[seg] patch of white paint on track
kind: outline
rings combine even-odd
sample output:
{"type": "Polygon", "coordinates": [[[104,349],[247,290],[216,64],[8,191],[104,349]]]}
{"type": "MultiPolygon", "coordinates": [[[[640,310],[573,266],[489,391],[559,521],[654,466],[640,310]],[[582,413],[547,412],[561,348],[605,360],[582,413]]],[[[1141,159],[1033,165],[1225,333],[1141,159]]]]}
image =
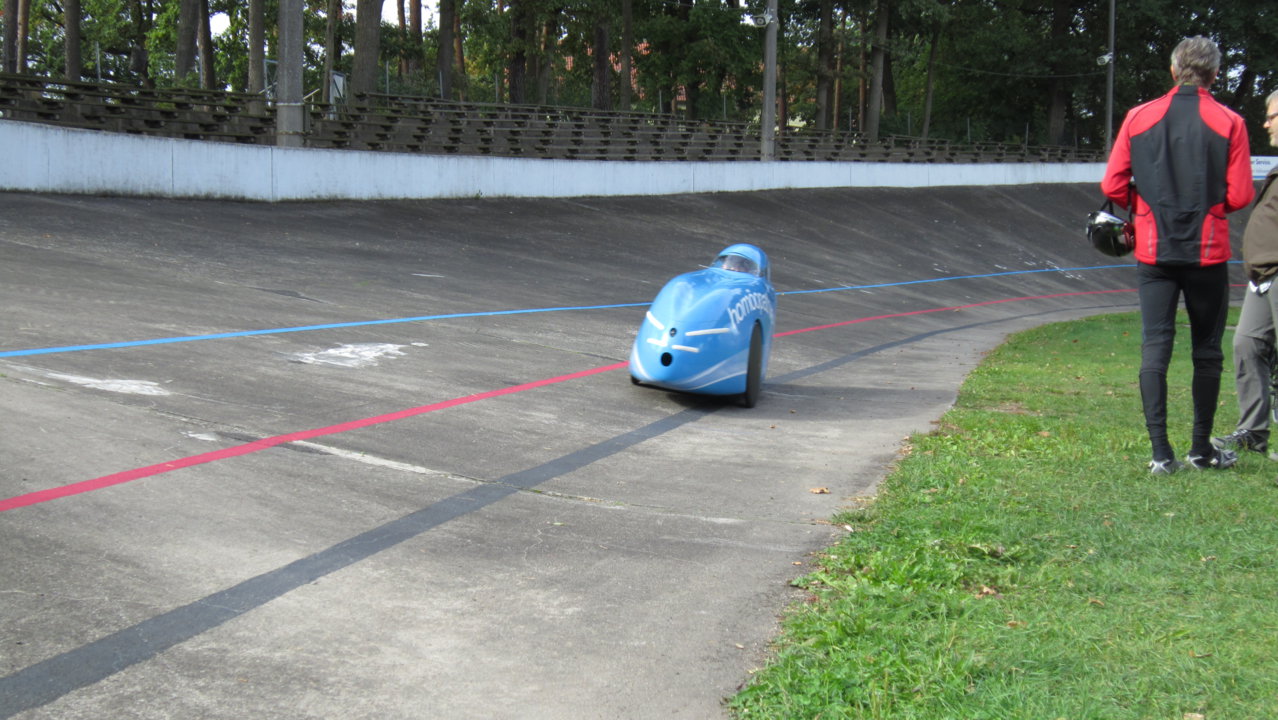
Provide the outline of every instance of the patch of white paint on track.
{"type": "Polygon", "coordinates": [[[474,482],[475,480],[424,467],[370,455],[362,452],[351,451],[308,441],[293,441],[293,445],[309,448],[323,453],[373,466],[417,474],[474,482]]]}
{"type": "Polygon", "coordinates": [[[155,396],[165,396],[172,395],[169,391],[163,388],[157,383],[150,381],[119,379],[99,379],[59,373],[46,373],[47,377],[99,390],[127,394],[155,396]]]}
{"type": "Polygon", "coordinates": [[[397,357],[405,354],[401,349],[403,345],[384,343],[365,343],[363,344],[349,344],[318,352],[308,353],[297,353],[290,356],[295,362],[307,364],[320,364],[351,368],[358,368],[378,365],[378,359],[385,357],[397,357]]]}

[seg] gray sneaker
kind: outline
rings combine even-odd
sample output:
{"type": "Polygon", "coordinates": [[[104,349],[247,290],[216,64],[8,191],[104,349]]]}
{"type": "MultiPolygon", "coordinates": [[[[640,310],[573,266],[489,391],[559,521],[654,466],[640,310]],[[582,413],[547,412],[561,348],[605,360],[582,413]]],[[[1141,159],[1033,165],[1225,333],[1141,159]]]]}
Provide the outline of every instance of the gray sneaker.
{"type": "Polygon", "coordinates": [[[1211,438],[1211,444],[1217,448],[1224,450],[1241,451],[1246,450],[1264,454],[1267,450],[1267,438],[1256,432],[1243,429],[1239,429],[1227,436],[1211,438]]]}
{"type": "Polygon", "coordinates": [[[1186,463],[1191,467],[1197,469],[1225,469],[1231,467],[1236,463],[1238,458],[1236,453],[1232,451],[1213,447],[1210,455],[1198,455],[1192,454],[1185,456],[1186,463]]]}
{"type": "Polygon", "coordinates": [[[1181,463],[1174,459],[1167,459],[1165,460],[1151,460],[1148,466],[1152,475],[1169,475],[1173,474],[1182,467],[1181,463]]]}

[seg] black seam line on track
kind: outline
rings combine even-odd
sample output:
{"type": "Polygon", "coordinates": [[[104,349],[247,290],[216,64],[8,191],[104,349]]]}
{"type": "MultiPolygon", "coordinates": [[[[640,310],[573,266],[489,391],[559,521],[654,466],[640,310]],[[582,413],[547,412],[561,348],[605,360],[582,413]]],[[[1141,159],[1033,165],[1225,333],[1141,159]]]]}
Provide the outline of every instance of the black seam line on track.
{"type": "Polygon", "coordinates": [[[1126,308],[1131,308],[1132,304],[1104,304],[1082,307],[1058,308],[976,322],[961,326],[938,329],[863,350],[773,378],[769,378],[767,382],[781,384],[801,379],[827,371],[872,354],[904,345],[921,341],[937,335],[951,333],[1014,320],[1070,312],[1126,308]]]}
{"type": "MultiPolygon", "coordinates": [[[[106,636],[98,640],[27,667],[0,680],[0,719],[47,704],[150,659],[178,645],[224,624],[294,590],[400,544],[445,523],[481,509],[518,492],[532,488],[688,424],[723,407],[707,402],[551,461],[450,496],[403,517],[367,531],[317,553],[106,636]]],[[[951,328],[941,328],[865,349],[780,377],[776,381],[793,380],[822,372],[866,356],[940,335],[1027,317],[1063,312],[1056,310],[998,318],[951,328]]]]}
{"type": "Polygon", "coordinates": [[[509,475],[496,482],[476,486],[292,563],[114,633],[96,641],[41,662],[0,679],[0,719],[49,703],[147,660],[183,642],[222,625],[285,594],[395,546],[454,519],[472,513],[509,496],[595,462],[702,417],[708,412],[705,406],[694,407],[533,468],[509,475]]]}

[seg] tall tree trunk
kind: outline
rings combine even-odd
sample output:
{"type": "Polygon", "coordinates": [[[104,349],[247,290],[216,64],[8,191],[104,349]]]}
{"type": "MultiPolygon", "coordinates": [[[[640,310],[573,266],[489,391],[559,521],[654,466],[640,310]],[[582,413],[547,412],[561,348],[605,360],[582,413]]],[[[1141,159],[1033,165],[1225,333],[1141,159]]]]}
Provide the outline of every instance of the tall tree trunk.
{"type": "Polygon", "coordinates": [[[634,43],[633,32],[633,0],[622,0],[622,43],[620,63],[621,81],[619,104],[620,109],[628,112],[631,108],[633,88],[632,67],[632,60],[634,43]]]}
{"type": "Polygon", "coordinates": [[[380,57],[380,25],[383,0],[356,0],[356,23],[354,43],[354,55],[351,82],[351,91],[353,95],[376,92],[377,88],[377,81],[380,57]]]}
{"type": "MultiPolygon", "coordinates": [[[[323,100],[327,106],[344,99],[335,96],[334,88],[334,80],[337,69],[337,56],[341,51],[341,39],[337,33],[341,27],[341,0],[328,0],[328,8],[324,11],[327,16],[323,30],[323,100]]],[[[249,0],[249,3],[263,4],[263,0],[249,0]]],[[[248,65],[251,70],[253,65],[248,65]]],[[[257,47],[261,47],[260,41],[257,47]]]]}
{"type": "MultiPolygon", "coordinates": [[[[1065,85],[1062,78],[1053,78],[1050,84],[1047,135],[1046,142],[1050,145],[1064,145],[1065,128],[1070,96],[1069,90],[1065,85]]],[[[1029,142],[1028,136],[1025,142],[1029,142]]]]}
{"type": "Polygon", "coordinates": [[[17,45],[18,25],[15,21],[18,15],[19,0],[4,0],[4,22],[3,45],[0,49],[0,53],[3,57],[3,64],[0,68],[4,73],[17,73],[17,45]]]}
{"type": "Polygon", "coordinates": [[[592,107],[601,110],[609,110],[611,106],[610,80],[611,68],[610,37],[608,18],[601,14],[596,20],[594,28],[593,55],[592,107]]]}
{"type": "Polygon", "coordinates": [[[65,49],[65,73],[67,80],[76,81],[80,80],[83,74],[83,68],[81,48],[82,39],[81,24],[81,11],[80,0],[64,0],[65,49]]]}
{"type": "Polygon", "coordinates": [[[142,85],[149,88],[154,86],[154,82],[149,73],[149,55],[147,47],[147,36],[152,23],[152,19],[148,9],[144,8],[141,0],[129,0],[131,40],[129,55],[130,62],[129,66],[130,72],[140,79],[142,85]]]}
{"type": "Polygon", "coordinates": [[[466,101],[468,91],[468,75],[466,71],[461,20],[461,14],[454,12],[453,17],[453,44],[454,54],[452,66],[456,77],[456,92],[460,100],[466,101]]]}
{"type": "Polygon", "coordinates": [[[175,80],[181,85],[195,70],[199,9],[201,5],[200,0],[179,0],[179,9],[177,29],[175,59],[175,80]]]}
{"type": "Polygon", "coordinates": [[[848,14],[848,10],[844,7],[842,16],[838,21],[837,26],[840,31],[836,45],[835,58],[832,108],[831,113],[832,129],[837,131],[839,127],[842,104],[843,75],[846,48],[844,43],[848,14]]]}
{"type": "MultiPolygon", "coordinates": [[[[1065,123],[1070,97],[1070,79],[1054,76],[1049,83],[1049,103],[1047,116],[1047,144],[1064,145],[1065,123]]],[[[1064,51],[1071,43],[1069,36],[1072,17],[1071,4],[1069,0],[1054,0],[1050,31],[1049,50],[1054,58],[1050,65],[1053,74],[1058,76],[1069,72],[1069,67],[1060,59],[1058,54],[1064,51]]]]}
{"type": "Polygon", "coordinates": [[[211,31],[209,0],[200,0],[199,31],[198,42],[201,85],[204,89],[214,89],[218,87],[216,75],[215,52],[211,31]]]}
{"type": "Polygon", "coordinates": [[[935,62],[940,35],[940,26],[933,28],[930,43],[926,71],[924,112],[922,124],[921,137],[925,140],[929,137],[934,91],[934,74],[935,62]]]}
{"type": "MultiPolygon", "coordinates": [[[[248,7],[249,17],[248,50],[248,92],[255,95],[261,95],[265,87],[265,0],[249,0],[248,7]]],[[[253,111],[260,114],[264,111],[264,104],[254,100],[253,111]]]]}
{"type": "Polygon", "coordinates": [[[898,107],[893,66],[893,57],[891,51],[885,47],[883,63],[883,101],[882,114],[886,117],[892,117],[897,115],[898,107]]]}
{"type": "Polygon", "coordinates": [[[866,136],[872,142],[878,140],[883,98],[883,87],[888,26],[889,0],[879,0],[875,15],[875,40],[872,50],[870,87],[868,93],[868,105],[866,113],[866,136]]]}
{"type": "Polygon", "coordinates": [[[398,27],[401,40],[401,52],[398,62],[398,73],[401,78],[408,70],[408,25],[407,10],[405,0],[396,0],[398,27]]]}
{"type": "Polygon", "coordinates": [[[785,135],[788,127],[788,118],[790,107],[785,72],[784,68],[779,65],[779,75],[777,83],[778,112],[777,113],[777,136],[781,137],[785,135]]]}
{"type": "Polygon", "coordinates": [[[867,49],[871,43],[869,26],[870,16],[868,9],[863,9],[861,15],[859,24],[860,32],[858,67],[858,102],[856,131],[863,134],[866,130],[866,114],[868,93],[869,63],[867,49]]]}
{"type": "Polygon", "coordinates": [[[1233,96],[1232,107],[1237,108],[1243,108],[1250,99],[1253,88],[1256,73],[1254,68],[1249,66],[1244,68],[1239,76],[1239,82],[1236,90],[1233,96]]]}
{"type": "Polygon", "coordinates": [[[555,7],[539,32],[538,47],[538,57],[536,77],[536,92],[537,102],[544,105],[550,102],[550,88],[553,77],[554,63],[559,35],[559,24],[562,7],[555,7]]]}
{"type": "Polygon", "coordinates": [[[816,126],[819,131],[831,129],[833,112],[834,58],[833,26],[834,20],[834,0],[819,0],[819,22],[817,40],[816,126]]]}
{"type": "Polygon", "coordinates": [[[439,0],[438,6],[439,38],[436,61],[436,69],[437,79],[440,84],[440,97],[446,100],[452,100],[453,50],[453,44],[455,24],[455,0],[439,0]]]}
{"type": "MultiPolygon", "coordinates": [[[[695,40],[693,33],[690,17],[694,4],[693,0],[678,0],[677,15],[681,23],[684,41],[683,45],[676,50],[686,63],[696,63],[696,58],[690,57],[687,49],[695,40]]],[[[689,120],[696,120],[698,107],[701,79],[695,76],[688,78],[684,78],[685,82],[683,88],[685,99],[685,108],[684,117],[689,120]]],[[[672,106],[677,111],[677,97],[673,99],[672,106]]],[[[678,93],[678,85],[674,91],[678,93]]]]}
{"type": "Polygon", "coordinates": [[[424,64],[424,60],[422,40],[422,0],[409,0],[408,44],[409,48],[408,69],[409,75],[415,78],[420,77],[424,64]]]}
{"type": "Polygon", "coordinates": [[[15,72],[25,73],[27,69],[27,59],[29,34],[30,0],[18,0],[16,15],[16,34],[15,57],[15,72]]]}
{"type": "Polygon", "coordinates": [[[512,50],[509,57],[508,66],[509,100],[510,104],[524,104],[527,98],[526,91],[526,82],[529,36],[528,20],[531,14],[528,7],[530,0],[510,0],[509,9],[511,26],[510,31],[512,50]]]}

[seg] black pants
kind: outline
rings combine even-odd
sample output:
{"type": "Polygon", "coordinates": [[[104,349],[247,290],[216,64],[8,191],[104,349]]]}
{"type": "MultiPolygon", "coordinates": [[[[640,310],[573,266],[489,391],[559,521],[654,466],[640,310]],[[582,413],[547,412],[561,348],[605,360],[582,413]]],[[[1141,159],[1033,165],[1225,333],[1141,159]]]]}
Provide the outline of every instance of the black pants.
{"type": "Polygon", "coordinates": [[[1176,314],[1182,294],[1189,318],[1192,347],[1193,381],[1191,390],[1194,410],[1191,453],[1206,454],[1211,452],[1210,439],[1219,392],[1223,361],[1221,345],[1228,309],[1228,275],[1225,263],[1208,266],[1157,266],[1140,263],[1138,267],[1139,295],[1142,318],[1142,350],[1140,384],[1144,413],[1154,457],[1161,460],[1174,457],[1167,435],[1167,372],[1171,359],[1176,331],[1176,314]]]}

